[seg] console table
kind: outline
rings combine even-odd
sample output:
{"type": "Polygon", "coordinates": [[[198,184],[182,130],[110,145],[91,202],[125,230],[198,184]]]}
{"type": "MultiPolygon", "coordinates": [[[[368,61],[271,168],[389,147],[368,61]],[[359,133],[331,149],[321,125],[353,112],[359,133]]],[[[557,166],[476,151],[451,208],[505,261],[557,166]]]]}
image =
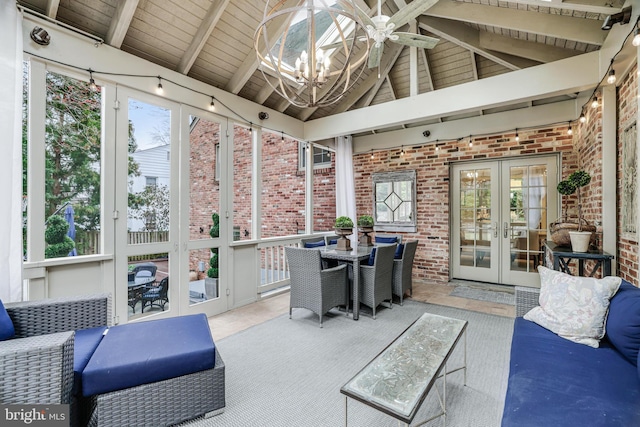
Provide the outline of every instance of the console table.
{"type": "Polygon", "coordinates": [[[570,263],[574,259],[578,261],[578,276],[585,276],[585,271],[584,264],[585,260],[593,260],[595,264],[592,270],[588,273],[587,277],[594,277],[597,272],[602,268],[603,277],[611,275],[611,261],[615,256],[603,251],[595,250],[590,250],[587,252],[573,252],[571,248],[566,246],[560,246],[551,241],[546,241],[544,245],[545,257],[545,266],[571,275],[570,263]]]}
{"type": "Polygon", "coordinates": [[[339,390],[345,395],[345,427],[348,421],[347,410],[348,398],[352,398],[395,418],[406,425],[411,423],[423,401],[434,387],[437,393],[442,412],[431,417],[419,425],[441,416],[446,417],[446,379],[447,375],[460,370],[464,370],[464,382],[466,386],[466,333],[467,321],[425,313],[339,390]],[[464,358],[463,366],[449,370],[446,365],[451,354],[464,334],[464,358]],[[436,379],[443,377],[443,388],[442,395],[435,385],[436,379]]]}

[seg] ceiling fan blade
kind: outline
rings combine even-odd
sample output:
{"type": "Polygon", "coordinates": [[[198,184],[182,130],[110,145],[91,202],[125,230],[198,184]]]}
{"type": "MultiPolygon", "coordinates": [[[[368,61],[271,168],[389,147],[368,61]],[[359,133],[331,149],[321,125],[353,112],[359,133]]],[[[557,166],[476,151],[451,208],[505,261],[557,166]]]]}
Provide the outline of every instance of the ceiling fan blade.
{"type": "Polygon", "coordinates": [[[388,23],[394,24],[396,26],[393,28],[398,28],[406,24],[411,20],[416,18],[423,13],[428,9],[438,2],[438,0],[414,0],[405,7],[401,9],[389,19],[388,23]]]}
{"type": "Polygon", "coordinates": [[[433,37],[421,35],[413,33],[401,32],[396,32],[391,33],[399,38],[394,42],[409,46],[413,46],[426,49],[430,49],[436,46],[439,40],[439,39],[433,37]]]}
{"type": "Polygon", "coordinates": [[[369,54],[368,63],[368,68],[375,68],[379,66],[382,54],[384,47],[384,43],[381,43],[379,47],[373,46],[372,47],[369,54]]]}
{"type": "MultiPolygon", "coordinates": [[[[375,24],[366,12],[356,5],[355,7],[355,11],[358,17],[361,19],[365,26],[371,26],[375,28],[375,24]]],[[[341,5],[341,7],[345,10],[351,10],[351,4],[348,2],[346,2],[346,6],[342,4],[344,2],[340,1],[337,1],[337,4],[341,5]]]]}

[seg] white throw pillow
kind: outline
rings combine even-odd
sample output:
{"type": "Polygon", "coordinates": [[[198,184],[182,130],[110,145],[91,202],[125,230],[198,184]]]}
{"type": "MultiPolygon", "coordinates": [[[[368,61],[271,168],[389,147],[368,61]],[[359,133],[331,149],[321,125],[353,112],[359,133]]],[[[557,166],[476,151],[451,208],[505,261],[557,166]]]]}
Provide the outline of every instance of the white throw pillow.
{"type": "Polygon", "coordinates": [[[564,273],[539,266],[538,270],[541,280],[539,306],[534,308],[525,314],[524,318],[532,321],[566,339],[596,348],[599,347],[599,340],[605,335],[605,322],[610,299],[617,291],[621,283],[621,278],[610,276],[600,279],[586,277],[572,276],[564,273]]]}

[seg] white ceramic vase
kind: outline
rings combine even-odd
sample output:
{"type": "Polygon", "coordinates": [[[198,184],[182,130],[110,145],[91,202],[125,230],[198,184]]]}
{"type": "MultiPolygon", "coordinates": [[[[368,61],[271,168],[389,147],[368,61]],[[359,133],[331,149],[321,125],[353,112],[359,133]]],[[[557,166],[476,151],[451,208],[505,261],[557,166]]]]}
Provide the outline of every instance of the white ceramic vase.
{"type": "Polygon", "coordinates": [[[579,252],[583,253],[588,251],[590,243],[592,232],[588,231],[569,231],[569,234],[571,241],[572,250],[575,252],[579,252]]]}

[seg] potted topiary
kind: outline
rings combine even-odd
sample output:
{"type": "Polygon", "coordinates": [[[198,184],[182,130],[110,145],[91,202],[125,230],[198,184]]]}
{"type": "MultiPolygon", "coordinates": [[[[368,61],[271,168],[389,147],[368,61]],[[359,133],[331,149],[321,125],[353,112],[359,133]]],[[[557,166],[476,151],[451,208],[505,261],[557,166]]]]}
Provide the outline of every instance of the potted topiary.
{"type": "Polygon", "coordinates": [[[585,219],[582,211],[581,188],[590,183],[591,177],[589,173],[583,170],[578,170],[569,175],[567,179],[558,183],[557,188],[559,193],[565,196],[563,214],[561,218],[550,224],[551,239],[557,244],[563,246],[571,245],[573,252],[584,252],[588,251],[590,243],[596,230],[595,226],[589,224],[585,219]],[[577,219],[570,218],[568,211],[568,196],[577,193],[577,206],[578,210],[577,219]]]}
{"type": "Polygon", "coordinates": [[[350,240],[346,236],[353,234],[353,222],[350,217],[345,216],[341,216],[336,218],[334,226],[337,235],[340,236],[338,240],[336,250],[351,250],[350,240]]]}
{"type": "Polygon", "coordinates": [[[75,247],[74,241],[67,235],[69,228],[69,223],[61,216],[57,215],[53,215],[47,219],[45,234],[45,241],[48,245],[45,249],[45,258],[49,258],[66,257],[75,247]]]}
{"type": "Polygon", "coordinates": [[[371,236],[369,236],[369,233],[373,232],[373,228],[374,222],[373,217],[369,215],[363,215],[358,218],[358,225],[360,229],[363,234],[360,238],[359,243],[366,246],[372,246],[371,236]]]}
{"type": "MultiPolygon", "coordinates": [[[[217,298],[218,294],[218,289],[217,285],[219,274],[219,248],[211,248],[211,256],[209,262],[209,268],[207,271],[207,276],[205,279],[205,292],[208,299],[217,298]]],[[[219,237],[219,213],[213,213],[212,218],[213,224],[210,230],[210,235],[213,239],[219,237]]]]}

